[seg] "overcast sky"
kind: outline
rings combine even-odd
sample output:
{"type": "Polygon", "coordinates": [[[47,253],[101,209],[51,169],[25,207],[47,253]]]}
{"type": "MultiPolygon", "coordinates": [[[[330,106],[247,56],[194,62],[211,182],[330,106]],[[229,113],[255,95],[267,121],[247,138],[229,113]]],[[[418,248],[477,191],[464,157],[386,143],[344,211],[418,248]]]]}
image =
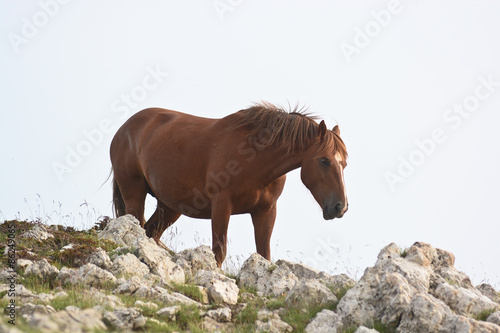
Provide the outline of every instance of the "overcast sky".
{"type": "MultiPolygon", "coordinates": [[[[49,222],[89,228],[99,215],[112,215],[110,182],[104,184],[110,170],[109,145],[115,131],[131,115],[145,107],[158,106],[216,119],[247,107],[254,101],[266,100],[274,104],[301,103],[325,120],[331,129],[338,122],[350,155],[345,174],[350,207],[344,218],[324,222],[320,208],[300,180],[299,170],[290,173],[278,206],[278,215],[272,239],[272,258],[299,261],[331,273],[346,272],[357,279],[375,260],[380,249],[392,241],[405,248],[418,240],[455,253],[457,267],[472,277],[475,284],[485,281],[500,289],[500,215],[498,211],[500,200],[500,40],[499,1],[313,1],[255,1],[231,0],[185,1],[109,1],[28,0],[1,2],[0,19],[1,38],[0,123],[0,219],[40,217],[49,222]]],[[[236,265],[255,251],[252,223],[248,215],[233,217],[229,226],[229,262],[236,265]]],[[[165,239],[178,250],[211,242],[209,221],[180,218],[172,239],[165,239]]],[[[148,199],[148,215],[155,209],[154,200],[148,199]]]]}

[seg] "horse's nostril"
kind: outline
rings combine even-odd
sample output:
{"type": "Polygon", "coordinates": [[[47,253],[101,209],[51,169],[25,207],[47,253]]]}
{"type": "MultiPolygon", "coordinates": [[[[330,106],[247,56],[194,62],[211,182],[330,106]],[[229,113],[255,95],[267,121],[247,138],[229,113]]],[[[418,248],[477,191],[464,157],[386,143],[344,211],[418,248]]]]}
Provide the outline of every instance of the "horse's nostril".
{"type": "Polygon", "coordinates": [[[335,208],[336,213],[341,213],[343,206],[344,205],[340,202],[339,202],[335,205],[334,209],[335,208]]]}

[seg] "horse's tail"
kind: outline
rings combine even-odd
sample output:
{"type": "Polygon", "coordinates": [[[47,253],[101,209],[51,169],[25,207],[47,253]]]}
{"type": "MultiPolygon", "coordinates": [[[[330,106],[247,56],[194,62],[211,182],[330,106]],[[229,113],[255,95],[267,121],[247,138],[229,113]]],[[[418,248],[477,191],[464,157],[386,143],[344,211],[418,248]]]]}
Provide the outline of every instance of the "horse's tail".
{"type": "Polygon", "coordinates": [[[114,176],[113,177],[113,204],[115,216],[117,218],[126,214],[126,209],[125,205],[120,189],[116,180],[114,176]]]}

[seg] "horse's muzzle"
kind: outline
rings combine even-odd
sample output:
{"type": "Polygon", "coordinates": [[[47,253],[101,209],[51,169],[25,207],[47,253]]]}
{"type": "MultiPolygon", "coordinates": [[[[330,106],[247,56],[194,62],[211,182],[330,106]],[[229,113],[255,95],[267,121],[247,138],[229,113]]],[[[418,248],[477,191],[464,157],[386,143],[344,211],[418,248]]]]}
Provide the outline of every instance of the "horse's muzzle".
{"type": "Polygon", "coordinates": [[[348,204],[344,204],[346,203],[339,201],[333,204],[328,204],[324,205],[323,210],[323,216],[325,220],[331,220],[335,218],[342,218],[345,213],[348,209],[348,204]]]}

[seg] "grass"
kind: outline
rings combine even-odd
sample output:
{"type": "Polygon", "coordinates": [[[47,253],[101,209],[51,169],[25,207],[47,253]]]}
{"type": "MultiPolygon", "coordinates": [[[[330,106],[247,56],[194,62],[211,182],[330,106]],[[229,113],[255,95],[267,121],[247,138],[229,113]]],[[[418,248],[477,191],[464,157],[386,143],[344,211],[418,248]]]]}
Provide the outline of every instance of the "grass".
{"type": "Polygon", "coordinates": [[[317,313],[325,309],[328,309],[333,311],[337,304],[332,304],[328,306],[310,306],[307,308],[298,308],[294,307],[286,308],[285,312],[282,316],[283,320],[293,327],[294,332],[303,332],[308,323],[315,317],[317,313]]]}
{"type": "Polygon", "coordinates": [[[254,326],[255,322],[257,319],[257,315],[258,311],[262,308],[257,305],[258,304],[254,304],[250,303],[252,304],[247,304],[247,305],[236,317],[235,323],[240,326],[254,326]]]}
{"type": "Polygon", "coordinates": [[[273,263],[272,265],[268,267],[268,272],[271,273],[276,269],[277,269],[278,266],[277,265],[273,263]]]}
{"type": "Polygon", "coordinates": [[[172,291],[178,292],[190,298],[203,304],[204,302],[204,296],[199,287],[199,286],[192,284],[186,284],[172,283],[172,291]]]}
{"type": "Polygon", "coordinates": [[[91,308],[97,305],[101,305],[96,302],[96,301],[89,297],[85,297],[81,294],[85,287],[79,286],[75,286],[71,289],[65,289],[65,292],[69,295],[66,297],[60,297],[53,300],[50,303],[52,307],[57,310],[62,310],[71,305],[82,309],[91,308]]]}
{"type": "Polygon", "coordinates": [[[381,333],[392,333],[396,332],[396,327],[394,327],[387,325],[384,324],[379,321],[375,321],[373,324],[373,327],[370,327],[381,333]]]}
{"type": "Polygon", "coordinates": [[[498,310],[496,309],[491,309],[487,310],[484,310],[481,312],[475,315],[473,315],[473,319],[480,321],[486,321],[487,318],[492,314],[498,310]]]}
{"type": "Polygon", "coordinates": [[[240,298],[242,294],[247,293],[251,294],[255,296],[257,295],[257,291],[256,287],[245,286],[241,286],[243,287],[240,287],[239,292],[240,298]]]}
{"type": "Polygon", "coordinates": [[[44,280],[36,276],[32,275],[27,276],[19,276],[17,283],[22,285],[31,291],[38,293],[49,293],[55,288],[59,286],[59,282],[54,279],[50,280],[44,280]]]}
{"type": "Polygon", "coordinates": [[[116,248],[109,252],[109,257],[111,257],[114,255],[118,256],[123,255],[125,255],[129,253],[134,254],[138,250],[134,247],[118,247],[120,248],[116,248]]]}
{"type": "Polygon", "coordinates": [[[267,301],[266,306],[267,309],[273,311],[271,310],[276,310],[282,308],[283,308],[286,306],[285,301],[286,297],[287,296],[283,295],[276,298],[273,298],[267,301]]]}

